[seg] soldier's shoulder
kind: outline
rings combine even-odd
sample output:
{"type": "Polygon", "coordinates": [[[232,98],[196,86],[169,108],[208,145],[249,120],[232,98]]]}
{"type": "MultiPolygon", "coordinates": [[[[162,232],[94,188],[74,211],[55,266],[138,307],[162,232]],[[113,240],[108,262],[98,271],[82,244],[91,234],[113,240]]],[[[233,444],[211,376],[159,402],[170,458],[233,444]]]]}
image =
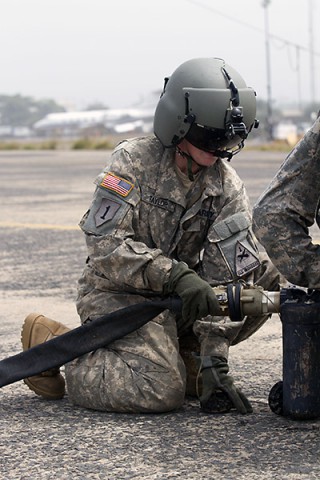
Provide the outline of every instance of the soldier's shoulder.
{"type": "Polygon", "coordinates": [[[154,134],[149,135],[136,137],[126,139],[122,141],[115,147],[114,152],[124,151],[132,157],[134,158],[143,156],[148,155],[153,155],[162,154],[164,149],[161,143],[154,134]]]}
{"type": "Polygon", "coordinates": [[[242,180],[239,176],[235,168],[228,162],[224,160],[220,160],[219,163],[219,168],[224,182],[229,182],[235,186],[235,185],[239,186],[243,184],[242,180]]]}

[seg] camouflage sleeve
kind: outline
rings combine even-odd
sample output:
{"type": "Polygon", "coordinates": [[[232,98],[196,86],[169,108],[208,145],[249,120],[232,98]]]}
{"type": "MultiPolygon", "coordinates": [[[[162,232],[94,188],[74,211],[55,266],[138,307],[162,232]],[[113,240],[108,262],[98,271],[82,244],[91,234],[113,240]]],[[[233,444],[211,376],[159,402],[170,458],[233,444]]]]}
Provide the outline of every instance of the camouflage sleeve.
{"type": "Polygon", "coordinates": [[[259,254],[254,236],[251,229],[251,209],[247,194],[244,185],[237,175],[232,175],[232,170],[225,182],[225,192],[228,194],[224,200],[223,205],[217,217],[214,222],[210,227],[204,247],[202,266],[202,275],[211,285],[227,284],[240,278],[244,278],[250,273],[260,266],[259,254]]]}
{"type": "Polygon", "coordinates": [[[172,261],[163,255],[162,250],[155,248],[149,248],[145,243],[135,240],[134,219],[137,213],[140,200],[140,193],[139,184],[134,173],[134,169],[130,167],[130,157],[123,151],[118,151],[113,155],[111,164],[96,179],[97,186],[91,206],[80,222],[81,229],[85,232],[89,258],[89,265],[94,273],[96,286],[101,289],[111,289],[129,291],[151,291],[162,294],[163,285],[172,267],[172,261]]]}
{"type": "Polygon", "coordinates": [[[259,199],[253,210],[253,229],[258,239],[264,247],[274,263],[287,280],[297,285],[312,288],[320,288],[320,246],[313,243],[309,229],[314,224],[319,206],[320,184],[320,121],[319,118],[287,157],[269,186],[259,199]]]}

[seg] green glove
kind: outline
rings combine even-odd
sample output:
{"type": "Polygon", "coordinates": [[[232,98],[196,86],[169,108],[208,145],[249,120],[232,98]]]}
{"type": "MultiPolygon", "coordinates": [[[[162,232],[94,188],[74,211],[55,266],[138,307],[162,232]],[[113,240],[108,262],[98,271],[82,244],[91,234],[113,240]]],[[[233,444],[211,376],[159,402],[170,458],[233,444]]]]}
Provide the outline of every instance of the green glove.
{"type": "Polygon", "coordinates": [[[202,392],[200,398],[201,409],[206,412],[211,413],[223,413],[234,409],[243,414],[252,413],[253,409],[249,401],[243,393],[236,387],[235,387],[233,378],[228,374],[229,368],[227,361],[223,358],[211,356],[198,356],[196,361],[201,365],[202,381],[202,392]]]}
{"type": "Polygon", "coordinates": [[[182,303],[182,316],[185,321],[192,323],[196,320],[204,317],[210,314],[213,315],[222,315],[219,303],[213,290],[209,283],[203,280],[183,262],[179,262],[173,266],[167,285],[165,287],[165,293],[175,293],[180,296],[182,303]]]}

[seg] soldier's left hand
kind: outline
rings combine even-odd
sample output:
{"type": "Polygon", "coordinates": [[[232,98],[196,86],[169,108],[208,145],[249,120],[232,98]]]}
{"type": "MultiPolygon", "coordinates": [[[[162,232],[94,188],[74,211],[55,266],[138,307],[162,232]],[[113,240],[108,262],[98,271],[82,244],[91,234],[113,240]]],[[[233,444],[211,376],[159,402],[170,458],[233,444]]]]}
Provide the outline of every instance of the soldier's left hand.
{"type": "Polygon", "coordinates": [[[202,385],[202,391],[200,397],[200,401],[201,409],[208,413],[224,413],[234,409],[243,414],[252,413],[253,409],[249,401],[240,389],[235,386],[233,378],[228,374],[229,368],[227,361],[223,358],[211,356],[205,356],[201,357],[198,357],[198,361],[201,365],[202,385]]]}

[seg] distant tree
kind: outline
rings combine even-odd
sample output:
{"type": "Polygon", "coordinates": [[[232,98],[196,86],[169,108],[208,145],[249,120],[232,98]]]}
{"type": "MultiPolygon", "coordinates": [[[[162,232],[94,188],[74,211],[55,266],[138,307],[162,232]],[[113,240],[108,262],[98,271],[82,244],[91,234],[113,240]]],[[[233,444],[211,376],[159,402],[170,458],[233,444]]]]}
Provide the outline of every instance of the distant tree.
{"type": "Polygon", "coordinates": [[[48,114],[51,113],[61,112],[65,112],[66,110],[64,107],[58,104],[52,99],[43,99],[36,101],[34,107],[31,108],[34,110],[32,121],[32,124],[39,120],[48,114]]]}
{"type": "Polygon", "coordinates": [[[31,127],[34,123],[42,118],[49,113],[60,112],[65,111],[65,108],[57,104],[54,100],[50,99],[36,100],[30,97],[18,94],[13,96],[5,95],[0,95],[0,125],[5,125],[14,127],[19,126],[24,126],[31,127]]]}

